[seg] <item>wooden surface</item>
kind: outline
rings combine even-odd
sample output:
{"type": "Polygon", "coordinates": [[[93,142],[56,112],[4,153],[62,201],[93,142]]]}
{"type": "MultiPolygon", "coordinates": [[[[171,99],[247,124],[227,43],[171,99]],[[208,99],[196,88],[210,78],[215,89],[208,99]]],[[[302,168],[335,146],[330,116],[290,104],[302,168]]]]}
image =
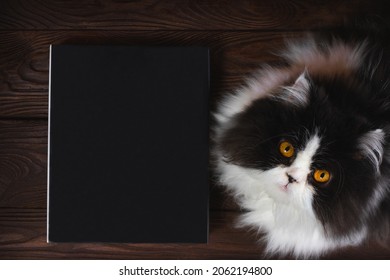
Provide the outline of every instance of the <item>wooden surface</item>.
{"type": "MultiPolygon", "coordinates": [[[[371,15],[386,19],[389,12],[384,1],[359,0],[355,1],[289,1],[273,0],[221,1],[217,0],[189,1],[63,1],[41,0],[1,0],[0,5],[0,259],[95,259],[260,259],[265,257],[254,233],[234,227],[234,223],[240,212],[236,205],[211,180],[210,219],[210,240],[208,244],[46,244],[46,207],[48,83],[48,53],[50,44],[73,43],[78,44],[175,45],[198,45],[210,47],[211,53],[211,110],[222,95],[240,85],[246,76],[264,62],[277,64],[278,58],[272,53],[281,48],[285,39],[302,35],[308,30],[317,30],[337,26],[350,19],[371,15]]],[[[390,259],[390,249],[378,244],[367,244],[356,248],[348,248],[326,255],[324,259],[390,259]]]]}

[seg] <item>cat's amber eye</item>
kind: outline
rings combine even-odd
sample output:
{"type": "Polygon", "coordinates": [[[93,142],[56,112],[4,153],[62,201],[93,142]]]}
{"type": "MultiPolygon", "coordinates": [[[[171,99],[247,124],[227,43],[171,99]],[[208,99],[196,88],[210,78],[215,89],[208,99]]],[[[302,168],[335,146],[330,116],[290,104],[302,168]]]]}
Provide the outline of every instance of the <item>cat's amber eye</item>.
{"type": "Polygon", "coordinates": [[[293,156],[294,154],[294,148],[292,144],[286,141],[284,141],[280,143],[279,148],[280,153],[285,157],[289,158],[293,156]]]}
{"type": "Polygon", "coordinates": [[[319,183],[324,183],[328,182],[330,178],[330,174],[329,171],[322,169],[316,169],[313,175],[314,180],[319,183]]]}

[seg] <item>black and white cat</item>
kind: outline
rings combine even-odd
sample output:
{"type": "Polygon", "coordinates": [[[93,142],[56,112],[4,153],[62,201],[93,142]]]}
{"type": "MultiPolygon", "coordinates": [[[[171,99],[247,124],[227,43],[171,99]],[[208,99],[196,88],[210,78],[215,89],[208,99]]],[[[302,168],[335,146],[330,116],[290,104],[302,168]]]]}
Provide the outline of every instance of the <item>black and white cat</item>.
{"type": "Polygon", "coordinates": [[[302,258],[317,257],[330,250],[349,245],[357,245],[372,237],[389,238],[390,213],[390,72],[383,57],[383,52],[377,44],[369,40],[346,40],[331,36],[325,41],[310,37],[298,43],[290,43],[282,56],[287,64],[283,67],[265,66],[248,81],[246,85],[223,99],[215,113],[214,148],[215,169],[218,181],[230,191],[238,203],[245,211],[240,220],[240,225],[252,227],[262,233],[269,253],[289,254],[302,258]]]}

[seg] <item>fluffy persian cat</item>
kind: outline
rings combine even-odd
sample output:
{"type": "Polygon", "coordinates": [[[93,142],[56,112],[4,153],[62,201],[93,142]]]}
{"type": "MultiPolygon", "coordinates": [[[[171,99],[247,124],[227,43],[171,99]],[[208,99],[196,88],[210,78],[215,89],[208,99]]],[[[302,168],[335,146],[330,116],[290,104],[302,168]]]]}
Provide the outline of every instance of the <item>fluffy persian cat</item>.
{"type": "Polygon", "coordinates": [[[261,232],[269,254],[288,254],[300,258],[318,257],[331,250],[345,246],[357,245],[370,238],[388,238],[390,220],[390,72],[383,57],[384,52],[374,39],[349,36],[345,38],[332,35],[320,39],[313,35],[297,43],[289,42],[286,50],[281,55],[285,63],[278,67],[264,66],[247,81],[246,85],[221,100],[215,113],[214,139],[215,143],[213,151],[216,174],[220,183],[227,188],[244,211],[239,223],[261,232]]]}

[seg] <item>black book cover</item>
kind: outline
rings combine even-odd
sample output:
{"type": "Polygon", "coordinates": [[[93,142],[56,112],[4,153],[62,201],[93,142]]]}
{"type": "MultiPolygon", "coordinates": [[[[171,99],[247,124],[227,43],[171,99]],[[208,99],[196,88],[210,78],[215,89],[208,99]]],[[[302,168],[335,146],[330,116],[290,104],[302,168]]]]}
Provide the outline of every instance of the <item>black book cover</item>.
{"type": "Polygon", "coordinates": [[[208,49],[199,47],[160,47],[55,45],[50,48],[49,122],[48,180],[48,242],[139,242],[152,243],[175,242],[208,242],[208,118],[209,62],[208,49]]]}

